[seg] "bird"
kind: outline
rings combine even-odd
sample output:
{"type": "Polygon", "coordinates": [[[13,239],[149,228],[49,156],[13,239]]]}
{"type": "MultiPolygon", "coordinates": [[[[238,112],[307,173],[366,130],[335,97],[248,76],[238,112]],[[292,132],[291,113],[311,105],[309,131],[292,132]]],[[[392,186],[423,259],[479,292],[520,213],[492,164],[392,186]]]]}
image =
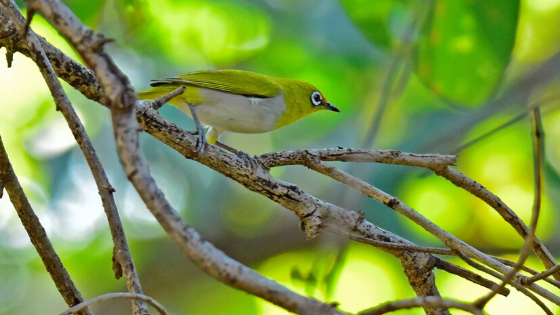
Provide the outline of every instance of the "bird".
{"type": "Polygon", "coordinates": [[[341,112],[338,108],[331,104],[317,88],[308,82],[296,79],[280,78],[242,70],[202,70],[179,75],[171,78],[152,80],[151,88],[137,93],[139,99],[144,100],[154,99],[165,95],[183,86],[187,88],[184,92],[168,101],[168,103],[175,106],[192,118],[195,122],[199,136],[200,153],[204,148],[205,142],[217,145],[239,155],[241,151],[232,148],[220,142],[220,137],[223,132],[246,133],[262,133],[271,131],[290,124],[312,113],[323,110],[341,112]],[[205,136],[200,123],[210,127],[205,136]]]}

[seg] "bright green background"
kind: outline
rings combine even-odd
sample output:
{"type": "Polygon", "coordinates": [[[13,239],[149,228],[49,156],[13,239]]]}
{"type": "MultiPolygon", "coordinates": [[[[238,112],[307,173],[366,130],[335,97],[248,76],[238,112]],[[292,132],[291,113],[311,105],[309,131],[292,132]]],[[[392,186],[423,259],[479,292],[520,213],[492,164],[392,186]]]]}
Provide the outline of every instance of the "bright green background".
{"type": "MultiPolygon", "coordinates": [[[[346,147],[401,150],[420,153],[450,153],[461,144],[489,132],[525,110],[527,102],[521,99],[496,105],[490,101],[507,92],[560,49],[560,1],[498,1],[468,0],[428,1],[335,0],[204,1],[164,0],[144,1],[122,0],[94,1],[65,1],[87,25],[117,41],[105,46],[138,90],[147,87],[149,80],[201,69],[232,68],[307,80],[317,86],[342,113],[320,112],[279,130],[261,135],[226,134],[223,141],[250,154],[306,148],[346,147]],[[399,67],[390,82],[394,88],[372,145],[367,140],[394,55],[403,55],[408,65],[399,67]]],[[[153,174],[171,202],[202,235],[232,257],[295,290],[329,302],[339,302],[342,310],[354,312],[391,300],[414,297],[397,260],[379,250],[360,244],[345,245],[345,241],[326,234],[308,241],[298,227],[298,219],[287,210],[192,161],[188,161],[147,134],[140,135],[153,174]]],[[[107,292],[126,291],[124,280],[114,281],[111,269],[111,240],[94,181],[61,115],[56,110],[36,66],[18,53],[10,70],[0,62],[0,133],[25,190],[67,268],[86,299],[107,292]]],[[[110,177],[144,290],[175,314],[286,314],[277,308],[237,290],[226,287],[193,266],[162,231],[125,178],[115,152],[108,111],[66,86],[110,177]]],[[[520,237],[487,206],[441,178],[409,167],[335,164],[394,195],[448,231],[480,249],[512,259],[522,243],[520,237]]],[[[533,193],[530,125],[526,118],[459,153],[457,169],[489,188],[525,220],[529,220],[533,193]]],[[[58,314],[66,308],[25,234],[7,197],[0,200],[0,314],[58,314]]],[[[442,246],[435,238],[391,210],[301,166],[273,169],[273,174],[322,199],[352,210],[364,211],[369,221],[422,245],[442,246]]],[[[560,254],[558,224],[560,172],[560,112],[549,106],[544,112],[547,152],[545,197],[538,235],[556,256],[560,254]]],[[[472,300],[486,292],[483,288],[436,270],[438,287],[445,297],[472,300]]],[[[487,307],[490,314],[531,314],[539,311],[529,300],[513,289],[509,298],[497,297],[487,307]]],[[[74,58],[76,54],[39,16],[32,22],[33,29],[74,58]]],[[[128,314],[131,303],[117,300],[93,307],[97,314],[128,314]]],[[[190,119],[175,108],[164,106],[160,113],[187,130],[195,129],[190,119]]],[[[528,99],[535,101],[558,90],[558,76],[543,83],[528,99]]],[[[535,259],[529,262],[535,269],[543,268],[535,259]]],[[[399,314],[421,313],[417,310],[399,314]]]]}

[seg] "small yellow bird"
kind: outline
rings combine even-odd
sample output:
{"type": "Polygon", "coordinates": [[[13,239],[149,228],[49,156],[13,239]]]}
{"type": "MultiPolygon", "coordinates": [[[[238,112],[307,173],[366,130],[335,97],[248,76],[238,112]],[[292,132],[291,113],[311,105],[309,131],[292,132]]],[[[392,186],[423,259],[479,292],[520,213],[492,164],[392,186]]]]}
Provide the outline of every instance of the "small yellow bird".
{"type": "MultiPolygon", "coordinates": [[[[187,87],[184,93],[172,99],[168,103],[177,107],[196,121],[198,131],[202,131],[196,115],[204,125],[211,126],[205,138],[211,144],[222,144],[218,142],[222,132],[226,131],[240,133],[261,133],[271,131],[292,123],[316,111],[325,110],[340,112],[338,108],[329,103],[320,91],[312,85],[304,81],[292,79],[278,78],[241,70],[209,70],[186,73],[173,78],[156,80],[151,84],[152,88],[138,93],[139,99],[153,99],[167,94],[182,86],[187,87]]],[[[200,133],[202,143],[201,151],[204,145],[204,134],[200,133]]]]}

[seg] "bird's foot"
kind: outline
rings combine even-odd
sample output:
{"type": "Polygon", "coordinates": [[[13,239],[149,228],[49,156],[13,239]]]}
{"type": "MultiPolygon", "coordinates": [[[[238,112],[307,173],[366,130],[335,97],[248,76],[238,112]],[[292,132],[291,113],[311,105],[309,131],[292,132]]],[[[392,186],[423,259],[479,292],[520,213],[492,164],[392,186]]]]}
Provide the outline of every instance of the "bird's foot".
{"type": "Polygon", "coordinates": [[[254,176],[256,175],[257,168],[259,167],[260,163],[255,157],[248,154],[242,151],[238,151],[236,155],[245,162],[245,165],[252,170],[253,177],[254,176]]]}
{"type": "Polygon", "coordinates": [[[191,111],[192,116],[196,126],[196,133],[199,137],[198,136],[197,146],[195,150],[194,149],[195,157],[196,158],[197,158],[202,154],[204,153],[204,148],[206,143],[207,143],[202,125],[199,120],[194,105],[188,103],[188,105],[191,111]]]}
{"type": "Polygon", "coordinates": [[[192,133],[195,135],[198,135],[197,144],[195,150],[193,151],[195,155],[195,158],[197,158],[202,154],[204,153],[204,149],[207,142],[203,131],[198,131],[198,130],[192,133]]]}
{"type": "Polygon", "coordinates": [[[244,161],[245,165],[252,170],[253,177],[254,176],[256,175],[256,171],[260,163],[257,159],[252,156],[251,156],[244,152],[233,148],[225,144],[218,141],[217,140],[216,145],[221,148],[235,154],[237,157],[244,161]]]}

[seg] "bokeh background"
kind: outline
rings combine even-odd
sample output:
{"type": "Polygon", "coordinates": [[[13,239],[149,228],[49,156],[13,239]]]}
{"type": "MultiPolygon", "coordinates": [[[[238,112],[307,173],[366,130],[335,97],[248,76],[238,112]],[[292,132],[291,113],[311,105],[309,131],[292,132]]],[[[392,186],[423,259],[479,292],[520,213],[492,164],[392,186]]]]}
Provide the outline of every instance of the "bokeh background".
{"type": "MultiPolygon", "coordinates": [[[[482,0],[394,1],[352,0],[213,0],[67,0],[63,1],[92,29],[116,40],[105,47],[138,90],[147,88],[150,80],[202,69],[243,69],[276,76],[303,79],[317,86],[342,113],[320,112],[274,132],[256,135],[226,134],[223,141],[254,156],[265,152],[308,148],[343,147],[402,150],[419,153],[459,153],[457,168],[495,193],[528,223],[533,201],[531,126],[527,116],[492,133],[537,103],[542,104],[546,143],[545,192],[542,215],[537,233],[557,258],[560,254],[558,219],[560,207],[560,112],[557,108],[560,70],[560,0],[486,1],[482,0]],[[487,135],[462,150],[461,145],[487,135]]],[[[307,241],[293,213],[195,162],[186,159],[144,133],[141,142],[159,186],[187,222],[228,255],[299,292],[326,301],[339,303],[342,310],[354,312],[391,300],[414,297],[397,259],[381,251],[324,234],[307,241]]],[[[126,291],[125,279],[115,280],[111,268],[112,242],[93,178],[62,117],[57,111],[35,64],[16,53],[12,69],[0,61],[0,132],[14,167],[34,207],[69,272],[86,298],[109,292],[126,291]]],[[[172,314],[287,314],[282,309],[221,284],[193,266],[166,236],[123,175],[116,153],[108,111],[65,85],[111,180],[144,291],[162,303],[172,314]]],[[[440,177],[406,166],[335,164],[341,168],[394,195],[448,231],[486,252],[514,260],[523,240],[489,207],[440,177]]],[[[7,197],[0,199],[0,314],[58,314],[66,308],[27,237],[7,197]]],[[[369,221],[422,245],[441,246],[434,237],[384,206],[301,166],[274,169],[272,174],[324,200],[352,210],[364,211],[369,221]]],[[[468,301],[487,291],[460,278],[436,270],[437,283],[443,296],[468,301]]],[[[513,289],[509,298],[497,296],[486,309],[492,314],[535,314],[541,311],[527,298],[513,289]]],[[[76,60],[80,58],[39,15],[33,19],[32,28],[76,60]]],[[[165,118],[188,130],[194,130],[192,120],[175,108],[165,105],[160,111],[165,118]]],[[[96,314],[129,314],[129,301],[114,301],[94,306],[96,314]]],[[[531,258],[528,264],[542,270],[538,260],[531,258]]],[[[418,309],[397,314],[423,314],[418,309]]]]}

